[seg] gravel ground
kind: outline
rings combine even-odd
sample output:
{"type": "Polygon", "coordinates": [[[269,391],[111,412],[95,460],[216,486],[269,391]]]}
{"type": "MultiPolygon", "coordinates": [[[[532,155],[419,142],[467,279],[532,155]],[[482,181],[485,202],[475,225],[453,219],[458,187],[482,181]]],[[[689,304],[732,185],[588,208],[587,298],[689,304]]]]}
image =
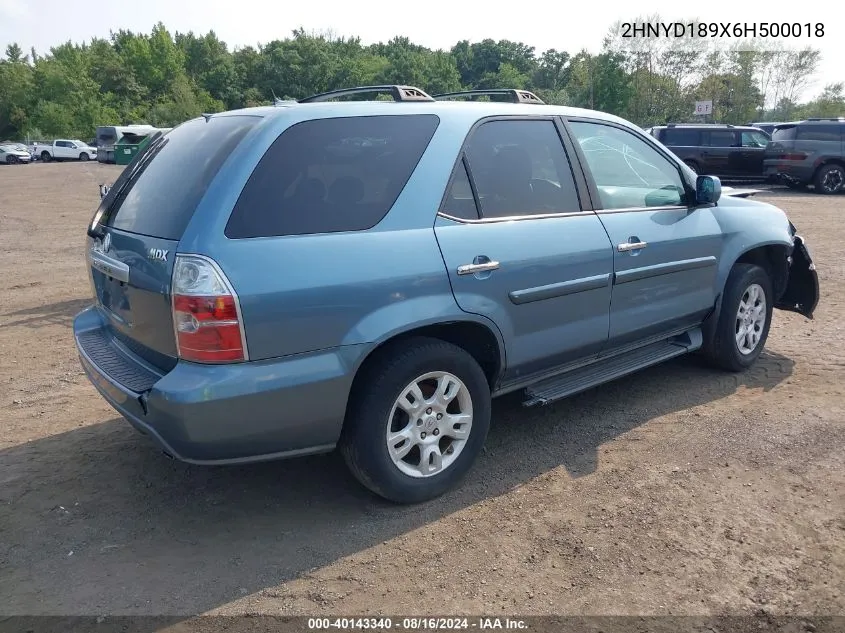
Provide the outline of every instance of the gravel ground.
{"type": "Polygon", "coordinates": [[[115,414],[83,376],[72,343],[71,317],[90,301],[83,254],[84,228],[97,204],[97,183],[114,181],[120,168],[89,163],[0,167],[0,415],[0,611],[7,614],[555,614],[845,614],[845,491],[843,401],[845,366],[844,286],[845,196],[827,197],[775,188],[758,197],[782,207],[808,241],[819,270],[823,296],[815,321],[778,311],[766,349],[757,365],[741,376],[704,369],[694,358],[684,358],[538,410],[523,410],[515,397],[497,401],[486,451],[462,488],[434,502],[406,509],[379,502],[357,486],[336,454],[246,467],[194,467],[168,460],[115,414]]]}

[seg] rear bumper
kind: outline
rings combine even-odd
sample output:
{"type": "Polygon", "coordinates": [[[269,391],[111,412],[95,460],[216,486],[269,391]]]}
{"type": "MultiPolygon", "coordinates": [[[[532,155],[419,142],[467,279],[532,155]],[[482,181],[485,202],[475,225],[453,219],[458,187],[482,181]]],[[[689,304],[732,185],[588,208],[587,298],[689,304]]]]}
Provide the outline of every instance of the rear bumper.
{"type": "Polygon", "coordinates": [[[813,166],[801,162],[777,160],[766,160],[764,163],[764,176],[765,180],[790,182],[796,184],[809,184],[812,180],[814,174],[814,170],[813,166]]]}
{"type": "Polygon", "coordinates": [[[266,361],[224,365],[204,365],[180,361],[169,373],[162,374],[144,362],[111,337],[97,308],[91,306],[74,319],[74,335],[81,363],[89,379],[105,399],[138,430],[147,435],[168,454],[182,461],[199,464],[229,464],[269,460],[332,450],[338,440],[355,369],[366,351],[365,346],[348,346],[266,361]]]}

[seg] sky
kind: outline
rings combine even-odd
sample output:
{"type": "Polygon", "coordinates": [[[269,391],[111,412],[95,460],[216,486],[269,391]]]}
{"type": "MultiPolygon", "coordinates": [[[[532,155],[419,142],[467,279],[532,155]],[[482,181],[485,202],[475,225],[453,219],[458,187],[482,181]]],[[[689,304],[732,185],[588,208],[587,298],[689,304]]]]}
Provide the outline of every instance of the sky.
{"type": "Polygon", "coordinates": [[[769,1],[710,0],[700,3],[680,3],[676,0],[646,0],[638,4],[625,0],[607,0],[580,4],[543,0],[523,4],[505,1],[429,0],[418,2],[387,0],[314,0],[278,2],[267,0],[76,0],[0,0],[0,55],[10,42],[17,42],[27,54],[33,45],[40,54],[65,41],[79,42],[109,35],[110,30],[126,29],[146,33],[161,20],[171,32],[214,32],[232,48],[288,37],[294,28],[360,37],[365,45],[401,35],[430,48],[449,48],[459,40],[508,39],[534,46],[538,52],[551,48],[574,53],[583,48],[597,53],[608,29],[616,20],[632,21],[641,15],[660,15],[663,21],[690,21],[758,25],[763,22],[824,24],[824,36],[779,41],[770,38],[765,42],[772,47],[810,45],[820,50],[823,58],[813,84],[805,91],[804,100],[816,96],[826,84],[845,80],[845,28],[824,3],[776,3],[769,1]]]}

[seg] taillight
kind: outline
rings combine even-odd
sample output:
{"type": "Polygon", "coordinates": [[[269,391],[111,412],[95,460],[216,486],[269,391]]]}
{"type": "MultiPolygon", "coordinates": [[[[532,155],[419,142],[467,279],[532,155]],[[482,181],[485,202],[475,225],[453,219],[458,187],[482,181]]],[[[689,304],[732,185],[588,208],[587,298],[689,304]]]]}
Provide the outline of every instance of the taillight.
{"type": "Polygon", "coordinates": [[[206,363],[243,361],[248,359],[238,300],[224,274],[211,259],[195,255],[177,255],[174,266],[172,288],[173,321],[179,357],[185,360],[206,363]]]}

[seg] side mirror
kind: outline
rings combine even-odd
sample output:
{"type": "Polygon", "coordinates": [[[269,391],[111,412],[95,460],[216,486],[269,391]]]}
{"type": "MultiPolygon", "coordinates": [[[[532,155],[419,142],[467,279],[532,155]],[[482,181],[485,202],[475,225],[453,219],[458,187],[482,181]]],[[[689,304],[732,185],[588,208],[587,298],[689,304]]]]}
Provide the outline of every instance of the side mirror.
{"type": "Polygon", "coordinates": [[[707,204],[715,204],[720,198],[722,189],[720,178],[713,176],[698,176],[696,182],[696,204],[700,205],[707,204]]]}

